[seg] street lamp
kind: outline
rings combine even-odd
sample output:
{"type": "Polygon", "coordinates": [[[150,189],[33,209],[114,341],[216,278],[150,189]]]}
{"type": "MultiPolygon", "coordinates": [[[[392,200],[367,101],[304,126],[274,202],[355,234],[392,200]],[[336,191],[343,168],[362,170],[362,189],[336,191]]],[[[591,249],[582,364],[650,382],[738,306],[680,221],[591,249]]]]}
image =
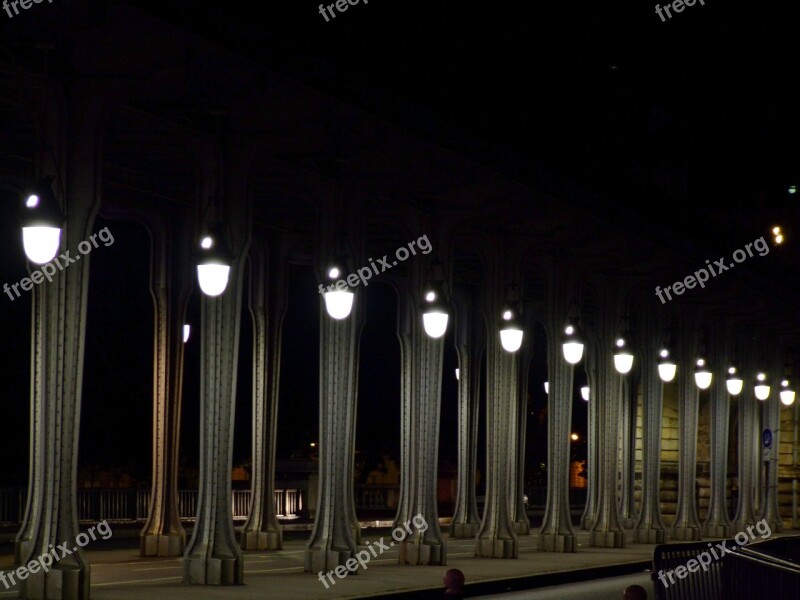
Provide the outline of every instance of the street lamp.
{"type": "MultiPolygon", "coordinates": [[[[354,293],[348,289],[343,280],[339,280],[334,288],[324,292],[324,298],[326,306],[326,310],[331,318],[338,320],[342,320],[346,318],[350,315],[352,309],[354,298],[354,293]],[[343,283],[344,287],[340,287],[339,283],[343,283]]],[[[329,280],[334,281],[338,280],[342,272],[338,265],[331,265],[327,271],[327,276],[329,280]]]]}
{"type": "Polygon", "coordinates": [[[698,358],[696,362],[695,371],[694,375],[696,384],[699,389],[704,390],[710,387],[713,377],[711,372],[708,368],[706,358],[698,358]]]}
{"type": "Polygon", "coordinates": [[[445,333],[447,329],[449,318],[448,308],[444,300],[443,295],[438,286],[432,286],[425,295],[425,301],[423,305],[423,326],[428,336],[435,339],[442,337],[445,333]]]}
{"type": "Polygon", "coordinates": [[[588,402],[589,400],[590,388],[588,385],[585,385],[580,388],[580,393],[583,400],[588,402]]]}
{"type": "Polygon", "coordinates": [[[506,309],[502,314],[502,319],[500,333],[501,344],[506,351],[512,353],[518,351],[521,346],[523,339],[523,331],[515,312],[511,309],[506,309]]]}
{"type": "Polygon", "coordinates": [[[793,388],[789,379],[783,379],[781,382],[780,399],[783,404],[787,406],[792,405],[795,399],[795,391],[793,388]]]}
{"type": "Polygon", "coordinates": [[[739,376],[737,367],[731,365],[728,369],[728,374],[726,380],[726,386],[729,394],[733,396],[739,395],[743,389],[743,379],[739,376]]]}
{"type": "Polygon", "coordinates": [[[208,296],[213,297],[221,295],[227,287],[232,260],[232,255],[226,244],[222,235],[216,230],[203,236],[200,241],[200,248],[197,266],[198,279],[201,290],[208,296]]]}
{"type": "Polygon", "coordinates": [[[633,355],[628,347],[624,337],[620,336],[615,342],[614,361],[615,369],[621,374],[626,374],[630,372],[633,364],[633,355]]]}
{"type": "Polygon", "coordinates": [[[677,367],[676,363],[671,359],[669,351],[665,348],[662,348],[659,353],[658,368],[659,378],[664,382],[671,382],[675,378],[677,367]]]}
{"type": "Polygon", "coordinates": [[[549,381],[545,381],[544,383],[544,387],[546,394],[550,395],[549,394],[549,381]]]}
{"type": "Polygon", "coordinates": [[[23,206],[20,220],[22,228],[23,245],[26,256],[32,263],[43,264],[50,262],[56,255],[60,246],[63,216],[52,189],[52,178],[43,178],[38,184],[23,194],[23,206]]]}
{"type": "Polygon", "coordinates": [[[187,323],[183,325],[183,344],[187,343],[190,337],[191,331],[191,325],[187,323]]]}
{"type": "Polygon", "coordinates": [[[767,400],[770,394],[770,387],[767,382],[767,378],[765,373],[759,372],[756,377],[757,381],[754,387],[755,396],[758,400],[763,401],[767,400]]]}
{"type": "Polygon", "coordinates": [[[562,345],[563,354],[566,361],[571,364],[577,364],[582,359],[584,348],[584,343],[577,326],[569,323],[564,327],[564,335],[562,345]]]}

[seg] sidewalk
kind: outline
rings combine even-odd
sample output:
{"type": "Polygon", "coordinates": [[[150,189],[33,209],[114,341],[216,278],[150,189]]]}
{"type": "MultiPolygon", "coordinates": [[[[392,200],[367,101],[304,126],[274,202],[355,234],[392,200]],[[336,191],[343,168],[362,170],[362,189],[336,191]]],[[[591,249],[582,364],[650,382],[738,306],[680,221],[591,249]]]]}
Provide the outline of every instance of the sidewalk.
{"type": "MultiPolygon", "coordinates": [[[[239,600],[328,600],[336,598],[373,598],[402,592],[405,598],[441,598],[444,589],[441,578],[449,568],[459,568],[465,573],[467,584],[482,583],[480,593],[500,592],[577,580],[642,571],[649,566],[654,546],[638,544],[625,549],[612,550],[586,547],[588,532],[579,532],[579,552],[570,554],[540,552],[536,550],[537,534],[520,537],[519,558],[515,560],[475,559],[473,540],[448,540],[447,566],[411,566],[398,564],[398,548],[394,547],[370,561],[365,571],[339,579],[327,589],[314,574],[303,572],[303,560],[306,536],[299,532],[287,534],[283,551],[245,551],[245,584],[241,586],[190,586],[182,584],[182,558],[140,558],[132,538],[126,541],[130,547],[99,549],[95,543],[86,548],[91,567],[92,600],[138,600],[142,599],[197,600],[228,598],[239,600]],[[525,578],[517,586],[500,580],[525,578]],[[550,575],[537,582],[535,576],[550,575]]],[[[363,530],[364,543],[389,535],[389,528],[363,530]]],[[[7,554],[0,559],[0,569],[10,570],[14,558],[7,554]]],[[[3,592],[0,598],[17,597],[13,592],[3,592]]],[[[118,537],[116,546],[127,540],[118,537]]]]}

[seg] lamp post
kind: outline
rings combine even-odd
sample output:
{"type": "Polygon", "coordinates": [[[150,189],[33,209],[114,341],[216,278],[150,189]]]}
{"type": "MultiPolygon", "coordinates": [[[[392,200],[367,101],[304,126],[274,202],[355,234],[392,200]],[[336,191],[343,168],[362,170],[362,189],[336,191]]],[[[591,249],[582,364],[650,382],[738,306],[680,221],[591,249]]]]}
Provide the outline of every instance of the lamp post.
{"type": "Polygon", "coordinates": [[[670,356],[669,349],[663,348],[659,352],[659,357],[657,366],[659,377],[664,383],[672,382],[676,376],[677,366],[674,360],[670,356]]]}
{"type": "Polygon", "coordinates": [[[59,249],[63,222],[63,216],[52,189],[52,178],[43,178],[39,183],[28,190],[23,195],[23,203],[20,221],[22,229],[23,245],[26,256],[32,263],[43,264],[50,262],[56,255],[59,249]]]}
{"type": "Polygon", "coordinates": [[[626,340],[624,336],[619,336],[615,342],[614,361],[615,369],[621,374],[625,375],[631,371],[633,363],[633,355],[629,348],[626,340]]]}
{"type": "Polygon", "coordinates": [[[502,319],[500,327],[500,336],[501,344],[507,352],[512,353],[518,351],[522,343],[524,333],[516,313],[513,309],[507,308],[502,312],[502,319]]]}
{"type": "Polygon", "coordinates": [[[446,332],[449,319],[449,308],[445,302],[444,295],[439,284],[435,284],[430,286],[425,295],[422,311],[423,326],[427,335],[435,339],[442,337],[446,332]]]}
{"type": "Polygon", "coordinates": [[[566,361],[571,364],[577,364],[582,359],[584,348],[584,342],[583,337],[578,330],[578,326],[568,323],[564,329],[564,337],[562,343],[563,354],[566,361]]]}
{"type": "Polygon", "coordinates": [[[699,389],[704,390],[708,389],[711,385],[713,376],[707,365],[707,360],[701,356],[696,362],[694,375],[696,384],[699,389]]]}
{"type": "Polygon", "coordinates": [[[743,391],[743,379],[739,376],[738,367],[731,365],[728,369],[728,374],[726,380],[726,385],[728,393],[732,396],[737,396],[743,391]]]}
{"type": "Polygon", "coordinates": [[[766,374],[763,372],[759,372],[756,377],[756,383],[754,387],[754,390],[756,398],[761,401],[766,401],[769,397],[771,388],[768,384],[766,374]]]}
{"type": "Polygon", "coordinates": [[[200,248],[197,264],[198,281],[201,289],[206,296],[215,297],[223,294],[227,287],[232,261],[232,256],[223,237],[218,230],[214,230],[202,237],[199,244],[200,248]]]}
{"type": "Polygon", "coordinates": [[[794,402],[796,393],[792,384],[788,377],[781,380],[781,389],[779,393],[781,402],[786,406],[791,406],[794,402]]]}
{"type": "Polygon", "coordinates": [[[333,289],[326,289],[323,294],[328,315],[332,318],[338,320],[342,320],[346,318],[350,315],[352,309],[354,298],[354,293],[348,289],[343,280],[339,279],[342,273],[339,262],[330,266],[327,270],[327,276],[330,281],[338,282],[333,289]],[[342,282],[343,286],[339,285],[342,282]]]}

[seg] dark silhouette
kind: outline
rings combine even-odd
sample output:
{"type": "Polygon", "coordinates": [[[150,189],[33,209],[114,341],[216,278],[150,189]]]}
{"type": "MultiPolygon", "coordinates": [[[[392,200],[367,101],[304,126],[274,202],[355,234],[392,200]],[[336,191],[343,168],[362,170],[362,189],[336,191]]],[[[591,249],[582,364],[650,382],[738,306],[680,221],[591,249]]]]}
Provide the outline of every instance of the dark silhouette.
{"type": "Polygon", "coordinates": [[[444,576],[444,582],[446,589],[444,596],[444,600],[461,600],[464,598],[463,591],[463,586],[465,582],[465,577],[462,571],[458,569],[449,569],[444,576]]]}
{"type": "Polygon", "coordinates": [[[631,585],[626,588],[623,593],[623,600],[647,600],[647,592],[642,586],[638,585],[631,585]]]}

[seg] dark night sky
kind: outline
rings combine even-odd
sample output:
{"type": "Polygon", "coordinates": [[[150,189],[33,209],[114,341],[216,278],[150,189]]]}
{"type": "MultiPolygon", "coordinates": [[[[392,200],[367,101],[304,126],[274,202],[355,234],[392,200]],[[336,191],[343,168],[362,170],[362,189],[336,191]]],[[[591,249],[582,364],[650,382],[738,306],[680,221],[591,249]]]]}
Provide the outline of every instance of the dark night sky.
{"type": "MultiPolygon", "coordinates": [[[[766,225],[773,210],[793,210],[787,229],[797,226],[796,198],[785,195],[788,184],[800,182],[798,87],[797,9],[789,3],[770,6],[706,0],[662,23],[650,3],[612,2],[432,2],[428,0],[359,3],[327,24],[317,11],[318,3],[307,0],[274,3],[203,3],[174,0],[131,3],[454,150],[542,187],[573,179],[601,194],[587,209],[611,219],[623,209],[653,220],[653,227],[668,230],[674,240],[713,245],[726,254],[745,237],[729,217],[757,206],[754,226],[766,225]],[[658,185],[657,171],[668,174],[671,185],[658,185]]],[[[133,469],[145,476],[149,468],[152,377],[152,310],[147,289],[147,235],[131,224],[107,222],[116,239],[115,245],[93,251],[89,317],[81,462],[103,461],[123,467],[134,456],[133,469]]],[[[279,443],[281,457],[305,452],[317,432],[319,297],[309,270],[294,269],[285,332],[279,443]]],[[[367,449],[396,451],[398,444],[399,349],[394,332],[396,303],[387,287],[368,287],[368,323],[363,336],[358,443],[367,449]]],[[[29,301],[0,299],[3,374],[8,386],[4,396],[3,439],[8,441],[0,483],[23,483],[27,477],[29,301]]],[[[26,273],[13,199],[0,196],[0,283],[17,281],[26,273]]],[[[187,349],[183,446],[189,465],[197,461],[199,337],[196,330],[187,349]]],[[[234,462],[246,461],[250,442],[250,325],[244,312],[234,462]]],[[[443,461],[455,456],[455,358],[452,350],[445,358],[442,429],[443,461]]],[[[535,407],[543,406],[543,357],[537,354],[531,385],[535,407]]],[[[194,323],[200,318],[196,296],[189,310],[194,323]]],[[[576,402],[576,421],[585,420],[585,407],[576,402]]],[[[529,448],[541,443],[541,435],[529,437],[529,448]]]]}

